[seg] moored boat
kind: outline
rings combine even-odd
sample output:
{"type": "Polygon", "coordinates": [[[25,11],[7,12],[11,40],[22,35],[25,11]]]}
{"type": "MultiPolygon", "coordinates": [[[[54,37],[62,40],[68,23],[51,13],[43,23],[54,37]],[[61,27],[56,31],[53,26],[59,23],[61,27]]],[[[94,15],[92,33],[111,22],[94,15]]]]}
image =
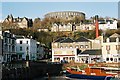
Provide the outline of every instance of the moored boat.
{"type": "Polygon", "coordinates": [[[88,67],[83,70],[80,70],[76,68],[77,69],[73,68],[67,68],[67,73],[69,73],[65,76],[71,78],[82,79],[95,80],[109,80],[113,78],[118,74],[116,73],[106,73],[106,71],[102,68],[97,68],[93,67],[95,68],[90,67],[92,68],[88,67]]]}

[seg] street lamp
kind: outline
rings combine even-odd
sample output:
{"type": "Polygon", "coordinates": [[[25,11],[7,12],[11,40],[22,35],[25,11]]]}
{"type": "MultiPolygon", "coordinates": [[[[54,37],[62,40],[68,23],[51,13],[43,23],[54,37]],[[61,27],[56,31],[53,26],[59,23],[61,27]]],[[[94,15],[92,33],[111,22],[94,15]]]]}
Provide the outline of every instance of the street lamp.
{"type": "Polygon", "coordinates": [[[27,49],[26,60],[26,67],[29,67],[29,57],[28,50],[28,46],[27,48],[26,51],[27,49]]]}

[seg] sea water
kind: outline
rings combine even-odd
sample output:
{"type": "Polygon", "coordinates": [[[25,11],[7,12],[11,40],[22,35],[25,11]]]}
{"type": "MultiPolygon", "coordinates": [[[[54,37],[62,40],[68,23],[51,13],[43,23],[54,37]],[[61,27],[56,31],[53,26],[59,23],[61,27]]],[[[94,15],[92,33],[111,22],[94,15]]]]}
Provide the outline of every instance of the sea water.
{"type": "MultiPolygon", "coordinates": [[[[67,78],[64,76],[56,76],[52,77],[46,77],[34,79],[35,80],[90,80],[88,79],[79,79],[71,78],[67,78]]],[[[109,80],[120,80],[120,79],[115,78],[113,78],[111,79],[109,80]]]]}

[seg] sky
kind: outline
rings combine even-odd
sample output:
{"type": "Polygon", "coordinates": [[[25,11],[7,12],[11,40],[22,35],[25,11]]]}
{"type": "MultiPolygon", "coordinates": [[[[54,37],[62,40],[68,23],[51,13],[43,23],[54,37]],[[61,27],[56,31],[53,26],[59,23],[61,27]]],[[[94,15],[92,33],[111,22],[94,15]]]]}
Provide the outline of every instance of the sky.
{"type": "Polygon", "coordinates": [[[110,17],[118,18],[118,2],[3,2],[1,3],[0,4],[1,5],[2,4],[1,8],[2,6],[2,9],[0,12],[0,15],[2,15],[2,20],[4,20],[7,16],[7,15],[11,14],[15,17],[26,17],[31,18],[33,19],[38,17],[43,18],[46,13],[58,11],[77,11],[82,12],[86,14],[86,18],[88,18],[92,17],[96,15],[100,15],[98,16],[103,17],[109,16],[110,17]]]}

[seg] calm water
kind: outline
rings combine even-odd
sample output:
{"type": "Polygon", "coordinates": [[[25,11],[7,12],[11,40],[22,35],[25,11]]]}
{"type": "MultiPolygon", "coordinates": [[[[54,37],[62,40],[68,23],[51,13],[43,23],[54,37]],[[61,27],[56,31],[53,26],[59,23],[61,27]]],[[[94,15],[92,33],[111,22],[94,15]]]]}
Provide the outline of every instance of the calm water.
{"type": "MultiPolygon", "coordinates": [[[[54,77],[51,77],[48,79],[48,77],[46,77],[35,79],[33,80],[87,80],[89,79],[73,79],[67,78],[64,76],[58,76],[54,77]]],[[[110,79],[113,80],[120,80],[120,79],[110,79]]]]}
{"type": "Polygon", "coordinates": [[[89,79],[73,79],[67,78],[64,76],[58,76],[54,77],[51,77],[48,79],[48,77],[46,77],[35,79],[33,80],[87,80],[89,79]]]}

